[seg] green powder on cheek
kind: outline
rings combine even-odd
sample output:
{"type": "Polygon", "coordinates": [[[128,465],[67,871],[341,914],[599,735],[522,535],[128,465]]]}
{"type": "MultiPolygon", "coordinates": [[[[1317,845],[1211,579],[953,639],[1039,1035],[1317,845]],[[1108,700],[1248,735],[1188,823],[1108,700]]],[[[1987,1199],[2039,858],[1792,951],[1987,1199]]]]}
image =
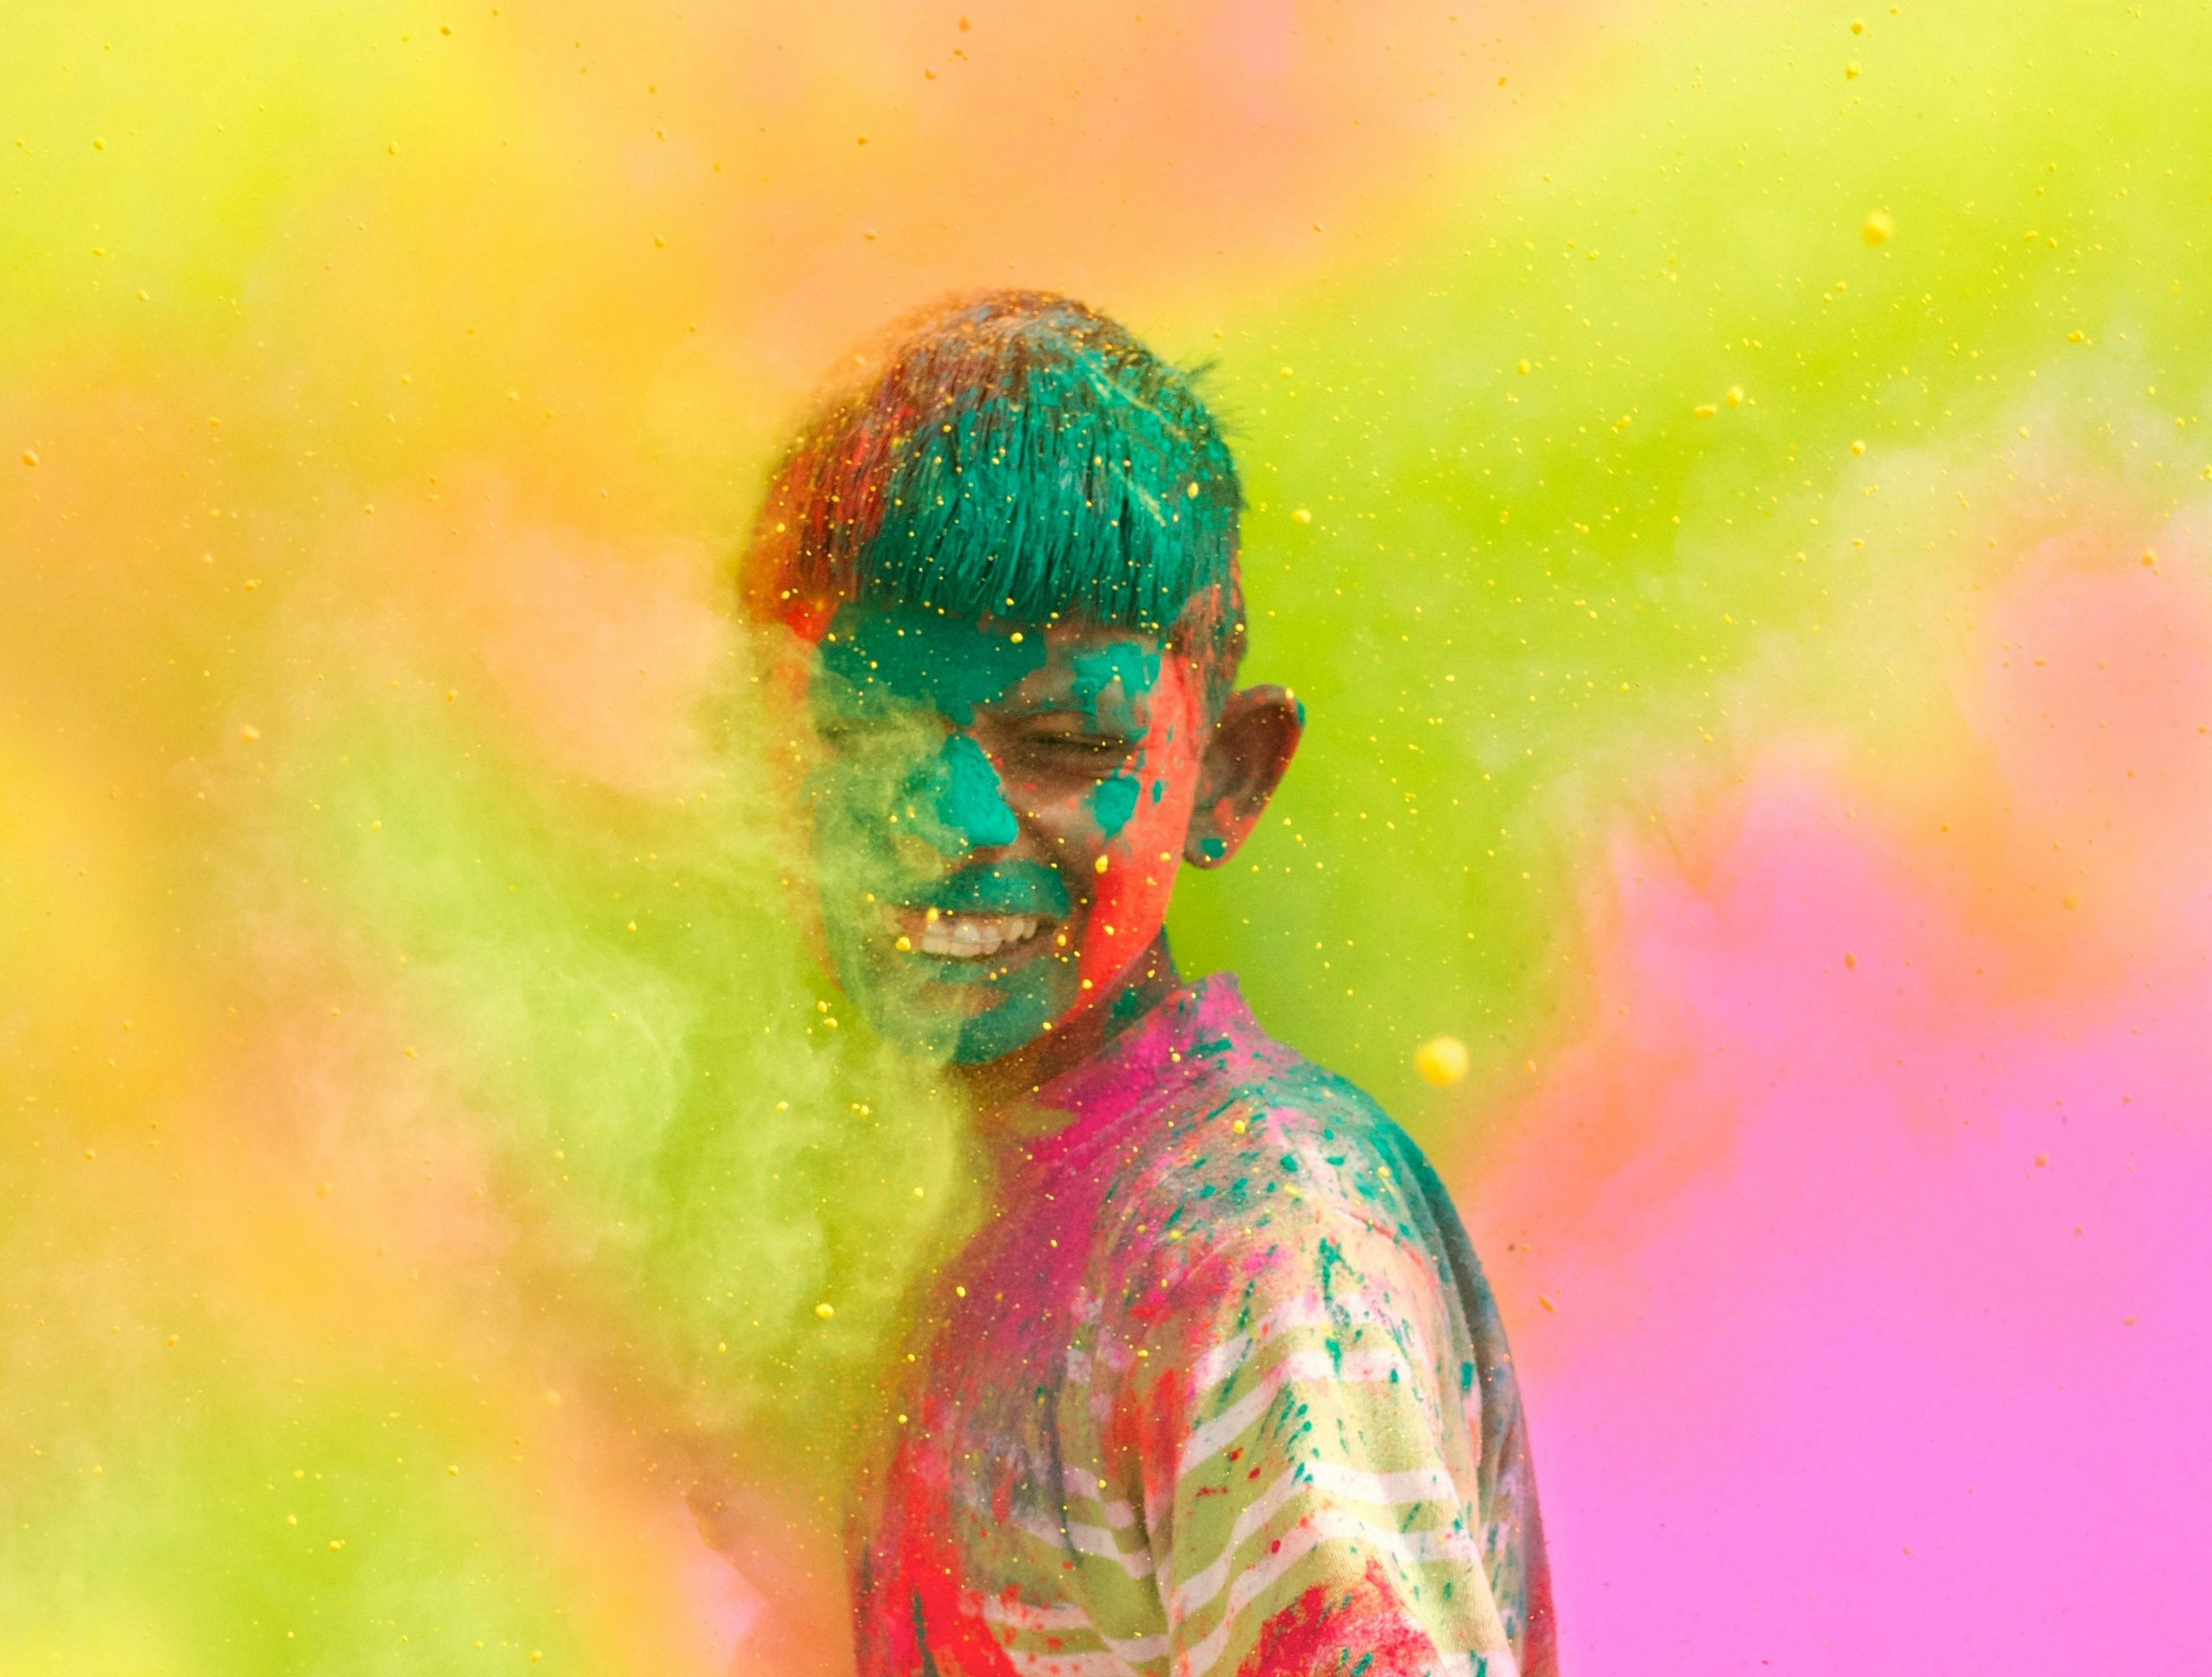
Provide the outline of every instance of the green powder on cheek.
{"type": "Polygon", "coordinates": [[[1101,782],[1091,795],[1092,813],[1104,835],[1109,839],[1117,836],[1136,811],[1140,787],[1135,778],[1117,776],[1101,782]]]}

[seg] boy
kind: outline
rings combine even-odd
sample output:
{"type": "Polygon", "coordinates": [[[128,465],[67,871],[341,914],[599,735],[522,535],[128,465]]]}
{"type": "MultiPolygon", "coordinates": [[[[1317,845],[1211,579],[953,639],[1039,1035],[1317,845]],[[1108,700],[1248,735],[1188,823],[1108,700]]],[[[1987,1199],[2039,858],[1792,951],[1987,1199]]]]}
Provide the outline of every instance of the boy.
{"type": "Polygon", "coordinates": [[[890,1463],[857,1516],[852,1551],[860,1668],[866,1677],[1304,1677],[1555,1672],[1547,1571],[1516,1384],[1496,1310],[1456,1215],[1419,1150],[1366,1097],[1265,1036],[1225,975],[1185,987],[1161,929],[1179,866],[1218,866],[1248,835],[1294,755],[1304,713],[1285,690],[1233,687],[1245,635],[1237,561],[1240,489],[1226,445],[1189,382],[1110,321],[1062,297],[1005,292],[956,301],[908,323],[871,377],[826,404],[777,469],[746,565],[745,604],[755,622],[790,629],[785,671],[809,719],[805,793],[823,939],[840,982],[878,1032],[948,1062],[968,1085],[996,1171],[989,1218],[927,1304],[890,1463]]]}

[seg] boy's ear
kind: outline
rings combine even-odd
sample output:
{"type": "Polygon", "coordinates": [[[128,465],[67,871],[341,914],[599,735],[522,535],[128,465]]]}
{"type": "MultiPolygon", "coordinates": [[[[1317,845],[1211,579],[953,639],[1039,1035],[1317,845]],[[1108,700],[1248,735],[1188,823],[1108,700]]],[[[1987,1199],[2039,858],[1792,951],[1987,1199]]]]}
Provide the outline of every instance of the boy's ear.
{"type": "Polygon", "coordinates": [[[1288,768],[1303,734],[1304,709],[1288,690],[1269,684],[1237,690],[1224,703],[1201,762],[1199,788],[1184,845],[1184,859],[1194,866],[1218,867],[1236,853],[1258,820],[1288,768]]]}

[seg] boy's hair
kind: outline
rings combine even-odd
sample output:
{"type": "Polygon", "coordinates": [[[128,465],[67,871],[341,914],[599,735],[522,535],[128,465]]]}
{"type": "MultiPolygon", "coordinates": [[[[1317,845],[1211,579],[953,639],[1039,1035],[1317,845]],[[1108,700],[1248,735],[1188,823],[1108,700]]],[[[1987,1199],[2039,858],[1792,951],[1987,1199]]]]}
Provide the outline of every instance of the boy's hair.
{"type": "Polygon", "coordinates": [[[1042,627],[1068,621],[1153,632],[1196,666],[1214,708],[1231,687],[1245,641],[1237,558],[1241,490],[1229,450],[1188,374],[1162,362],[1117,323],[1068,298],[1038,292],[997,291],[953,299],[925,310],[893,328],[876,371],[830,396],[780,460],[755,527],[741,586],[747,612],[816,639],[841,603],[859,600],[1042,627]]]}

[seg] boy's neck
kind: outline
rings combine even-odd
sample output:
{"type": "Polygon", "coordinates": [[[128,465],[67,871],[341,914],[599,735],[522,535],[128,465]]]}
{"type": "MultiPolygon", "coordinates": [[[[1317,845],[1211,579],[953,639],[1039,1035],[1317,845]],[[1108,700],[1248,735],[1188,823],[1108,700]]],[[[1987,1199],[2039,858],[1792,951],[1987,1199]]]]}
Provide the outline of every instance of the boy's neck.
{"type": "Polygon", "coordinates": [[[1028,1133],[1034,1126],[1024,1120],[1036,1111],[1030,1101],[1048,1083],[1090,1060],[1113,1040],[1148,1015],[1158,1004],[1182,986],[1163,930],[1114,983],[1103,987],[1116,1000],[1096,1004],[1074,1018],[1048,1030],[1018,1052],[980,1065],[951,1068],[966,1090],[986,1133],[1012,1127],[1028,1133]]]}

